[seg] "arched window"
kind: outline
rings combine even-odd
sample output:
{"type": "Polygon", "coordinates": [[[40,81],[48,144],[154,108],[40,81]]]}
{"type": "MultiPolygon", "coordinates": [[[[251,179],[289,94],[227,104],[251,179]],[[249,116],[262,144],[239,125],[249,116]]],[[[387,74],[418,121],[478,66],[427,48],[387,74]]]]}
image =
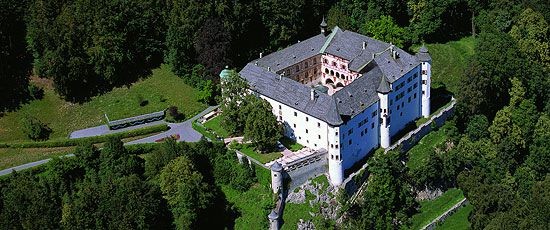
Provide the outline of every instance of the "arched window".
{"type": "Polygon", "coordinates": [[[332,76],[334,76],[334,71],[332,69],[330,72],[331,77],[332,76]]]}
{"type": "Polygon", "coordinates": [[[339,78],[340,78],[340,74],[337,72],[336,73],[336,77],[339,78]]]}
{"type": "Polygon", "coordinates": [[[329,70],[326,68],[325,69],[325,73],[328,74],[329,74],[329,70]]]}

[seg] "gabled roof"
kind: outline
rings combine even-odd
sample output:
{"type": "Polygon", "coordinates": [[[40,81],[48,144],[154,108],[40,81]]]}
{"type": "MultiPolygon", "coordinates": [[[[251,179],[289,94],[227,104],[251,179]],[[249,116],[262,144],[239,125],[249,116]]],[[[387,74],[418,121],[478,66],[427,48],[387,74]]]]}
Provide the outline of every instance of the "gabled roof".
{"type": "Polygon", "coordinates": [[[323,93],[317,92],[314,100],[311,100],[311,88],[305,85],[286,77],[281,77],[277,74],[266,70],[265,68],[249,63],[240,71],[240,75],[247,80],[252,90],[283,104],[333,125],[339,125],[343,122],[337,109],[336,104],[333,98],[327,94],[323,93]]]}

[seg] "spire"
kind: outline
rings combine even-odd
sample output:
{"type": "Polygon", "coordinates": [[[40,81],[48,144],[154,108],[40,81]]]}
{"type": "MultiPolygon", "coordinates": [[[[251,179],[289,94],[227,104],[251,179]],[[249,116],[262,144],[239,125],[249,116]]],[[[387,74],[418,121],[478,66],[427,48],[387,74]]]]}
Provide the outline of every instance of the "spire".
{"type": "Polygon", "coordinates": [[[326,36],[328,32],[327,28],[328,26],[325,20],[325,19],[324,15],[321,23],[320,26],[322,35],[323,33],[326,36]]]}
{"type": "Polygon", "coordinates": [[[385,75],[383,75],[381,79],[380,84],[377,90],[377,92],[385,94],[389,93],[391,91],[391,87],[390,86],[389,81],[385,75]]]}

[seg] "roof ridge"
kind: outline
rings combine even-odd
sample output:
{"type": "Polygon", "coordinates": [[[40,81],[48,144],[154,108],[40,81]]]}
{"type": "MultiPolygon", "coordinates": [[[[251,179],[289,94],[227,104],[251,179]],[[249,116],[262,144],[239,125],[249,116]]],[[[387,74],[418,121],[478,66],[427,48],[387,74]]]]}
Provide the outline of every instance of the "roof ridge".
{"type": "Polygon", "coordinates": [[[321,48],[319,52],[321,54],[325,53],[326,48],[328,47],[335,35],[340,28],[337,26],[335,26],[333,30],[321,48]]]}

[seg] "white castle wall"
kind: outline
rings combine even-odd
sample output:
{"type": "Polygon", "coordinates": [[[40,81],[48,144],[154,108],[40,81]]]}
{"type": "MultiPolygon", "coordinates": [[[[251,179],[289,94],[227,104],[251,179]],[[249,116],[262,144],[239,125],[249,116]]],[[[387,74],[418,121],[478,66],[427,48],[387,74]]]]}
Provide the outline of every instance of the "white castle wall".
{"type": "Polygon", "coordinates": [[[340,150],[343,161],[343,170],[350,168],[356,162],[362,159],[373,149],[379,147],[379,112],[378,114],[379,106],[378,102],[376,102],[359,114],[357,115],[340,127],[340,137],[341,143],[340,150]]]}
{"type": "Polygon", "coordinates": [[[420,65],[414,68],[392,84],[392,92],[389,93],[389,101],[390,132],[390,136],[392,137],[404,128],[405,128],[406,124],[413,121],[421,116],[421,104],[422,90],[420,71],[420,65]]]}

